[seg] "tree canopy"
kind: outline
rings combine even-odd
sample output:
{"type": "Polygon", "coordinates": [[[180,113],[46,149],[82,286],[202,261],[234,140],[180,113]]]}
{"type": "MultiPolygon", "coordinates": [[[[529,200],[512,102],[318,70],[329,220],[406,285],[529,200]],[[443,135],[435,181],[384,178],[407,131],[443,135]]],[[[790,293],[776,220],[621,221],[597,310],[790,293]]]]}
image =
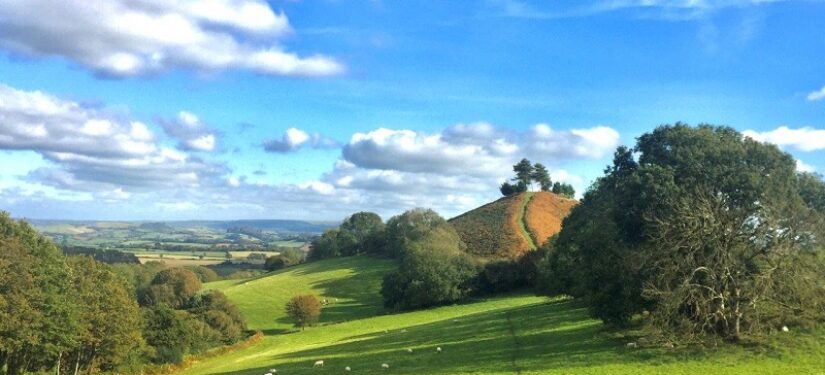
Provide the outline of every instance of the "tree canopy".
{"type": "Polygon", "coordinates": [[[805,324],[823,318],[825,270],[817,253],[822,251],[822,211],[817,209],[822,181],[796,173],[794,159],[774,146],[760,143],[744,136],[730,128],[704,125],[696,127],[677,124],[661,127],[641,136],[633,150],[621,146],[615,153],[613,163],[595,183],[565,221],[556,243],[544,265],[542,279],[545,293],[561,292],[586,297],[594,315],[608,322],[621,323],[642,310],[651,311],[646,323],[655,332],[688,340],[709,336],[737,340],[748,334],[759,334],[783,324],[805,324]]]}

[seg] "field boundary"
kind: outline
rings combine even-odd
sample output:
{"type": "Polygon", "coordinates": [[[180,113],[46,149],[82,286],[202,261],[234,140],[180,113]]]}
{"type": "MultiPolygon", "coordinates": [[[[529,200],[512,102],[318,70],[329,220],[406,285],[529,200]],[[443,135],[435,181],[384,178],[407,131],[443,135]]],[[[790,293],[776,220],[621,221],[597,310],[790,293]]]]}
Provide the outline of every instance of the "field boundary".
{"type": "Polygon", "coordinates": [[[528,204],[533,197],[534,194],[531,192],[525,192],[522,199],[521,206],[519,212],[519,216],[518,220],[521,233],[527,242],[531,249],[536,249],[537,247],[530,233],[527,228],[526,221],[526,212],[528,204]]]}

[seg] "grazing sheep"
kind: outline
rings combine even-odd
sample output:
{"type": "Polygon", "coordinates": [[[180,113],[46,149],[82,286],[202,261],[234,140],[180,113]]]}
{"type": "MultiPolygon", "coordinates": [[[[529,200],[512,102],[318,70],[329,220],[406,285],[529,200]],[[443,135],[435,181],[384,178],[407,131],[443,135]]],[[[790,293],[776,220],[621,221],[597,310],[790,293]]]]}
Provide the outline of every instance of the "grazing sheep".
{"type": "Polygon", "coordinates": [[[352,370],[351,369],[349,366],[347,366],[344,368],[346,372],[347,370],[348,372],[352,370]]]}
{"type": "Polygon", "coordinates": [[[406,351],[411,354],[413,353],[413,350],[410,348],[409,347],[406,351]]]}
{"type": "Polygon", "coordinates": [[[783,325],[781,328],[782,332],[789,332],[789,328],[788,327],[783,325]]]}
{"type": "Polygon", "coordinates": [[[324,362],[323,360],[319,360],[314,363],[313,367],[322,367],[324,366],[324,362]]]}
{"type": "Polygon", "coordinates": [[[406,329],[402,329],[401,331],[402,333],[406,333],[408,331],[406,329]]]}
{"type": "Polygon", "coordinates": [[[270,373],[273,374],[277,373],[277,369],[270,369],[270,373]]]}
{"type": "Polygon", "coordinates": [[[674,344],[669,342],[663,345],[665,346],[663,347],[668,348],[674,348],[674,344]]]}
{"type": "Polygon", "coordinates": [[[628,348],[637,348],[637,343],[635,342],[629,342],[631,343],[627,343],[626,346],[628,348]]]}
{"type": "Polygon", "coordinates": [[[441,347],[437,347],[436,350],[437,353],[441,353],[442,352],[442,348],[441,347]]]}
{"type": "Polygon", "coordinates": [[[266,375],[273,375],[270,371],[270,373],[263,374],[266,375]]]}
{"type": "Polygon", "coordinates": [[[380,366],[384,369],[389,369],[389,365],[385,363],[384,363],[380,366]]]}

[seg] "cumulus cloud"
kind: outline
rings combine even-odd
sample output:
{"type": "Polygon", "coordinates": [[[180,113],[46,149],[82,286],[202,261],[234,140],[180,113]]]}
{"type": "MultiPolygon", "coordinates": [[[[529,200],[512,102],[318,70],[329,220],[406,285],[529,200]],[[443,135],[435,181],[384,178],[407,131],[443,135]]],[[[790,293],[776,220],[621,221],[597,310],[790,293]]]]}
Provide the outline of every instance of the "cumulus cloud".
{"type": "MultiPolygon", "coordinates": [[[[38,91],[22,91],[0,84],[0,149],[11,150],[26,150],[38,153],[54,165],[37,169],[29,173],[29,178],[47,185],[65,189],[95,191],[106,189],[116,192],[118,187],[192,186],[201,183],[204,178],[221,173],[223,168],[158,144],[152,131],[142,122],[118,119],[98,109],[86,108],[75,102],[61,99],[38,91]]],[[[121,191],[110,195],[112,197],[124,196],[121,191]]]]}
{"type": "Polygon", "coordinates": [[[512,164],[522,156],[539,160],[554,159],[598,159],[612,152],[619,143],[619,134],[611,128],[603,126],[565,131],[555,131],[546,124],[538,124],[523,134],[510,134],[485,122],[467,125],[456,125],[436,134],[429,134],[407,130],[378,129],[367,133],[355,133],[343,150],[343,157],[349,162],[363,168],[452,175],[494,176],[509,172],[512,164]]]}
{"type": "Polygon", "coordinates": [[[160,119],[159,122],[167,135],[179,141],[179,148],[186,151],[199,151],[210,152],[214,150],[216,145],[216,136],[215,132],[204,124],[195,114],[185,111],[181,111],[175,119],[160,119]]]}
{"type": "Polygon", "coordinates": [[[743,132],[744,135],[760,142],[766,142],[775,144],[781,147],[787,147],[806,152],[815,151],[825,149],[825,130],[808,127],[804,127],[796,129],[792,129],[785,126],[782,126],[774,130],[763,132],[758,132],[751,130],[747,130],[743,132]]]}
{"type": "Polygon", "coordinates": [[[175,68],[194,69],[200,71],[217,71],[227,69],[242,69],[268,75],[293,76],[324,76],[338,74],[344,70],[344,66],[334,59],[323,55],[302,56],[285,50],[278,40],[291,31],[286,14],[274,11],[265,0],[100,0],[77,1],[13,0],[4,2],[0,10],[0,47],[27,56],[62,56],[80,64],[102,75],[118,77],[143,76],[175,68]]]}
{"type": "Polygon", "coordinates": [[[288,153],[297,151],[305,146],[317,149],[326,148],[334,148],[339,147],[339,143],[334,140],[323,136],[318,133],[310,134],[300,129],[294,128],[289,128],[280,138],[274,139],[264,142],[263,146],[267,152],[280,153],[288,153]]]}
{"type": "Polygon", "coordinates": [[[825,99],[825,87],[824,85],[821,89],[812,92],[807,95],[807,100],[810,101],[818,101],[824,99],[825,99]]]}

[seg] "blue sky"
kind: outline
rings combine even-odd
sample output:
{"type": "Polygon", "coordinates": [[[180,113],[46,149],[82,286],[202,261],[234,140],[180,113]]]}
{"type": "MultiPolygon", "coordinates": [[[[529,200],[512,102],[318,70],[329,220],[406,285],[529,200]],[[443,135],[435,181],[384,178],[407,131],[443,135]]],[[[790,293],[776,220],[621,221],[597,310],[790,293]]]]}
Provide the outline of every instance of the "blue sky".
{"type": "Polygon", "coordinates": [[[337,220],[359,209],[375,211],[387,217],[413,207],[430,207],[449,217],[498,197],[497,186],[510,175],[510,166],[523,156],[546,164],[556,180],[572,183],[580,193],[600,174],[614,149],[660,124],[677,122],[727,124],[761,141],[775,143],[798,158],[800,169],[825,173],[825,1],[689,0],[409,2],[371,1],[156,0],[67,2],[57,5],[46,0],[10,1],[0,8],[0,196],[0,209],[28,218],[174,220],[197,219],[282,218],[337,220]]]}

